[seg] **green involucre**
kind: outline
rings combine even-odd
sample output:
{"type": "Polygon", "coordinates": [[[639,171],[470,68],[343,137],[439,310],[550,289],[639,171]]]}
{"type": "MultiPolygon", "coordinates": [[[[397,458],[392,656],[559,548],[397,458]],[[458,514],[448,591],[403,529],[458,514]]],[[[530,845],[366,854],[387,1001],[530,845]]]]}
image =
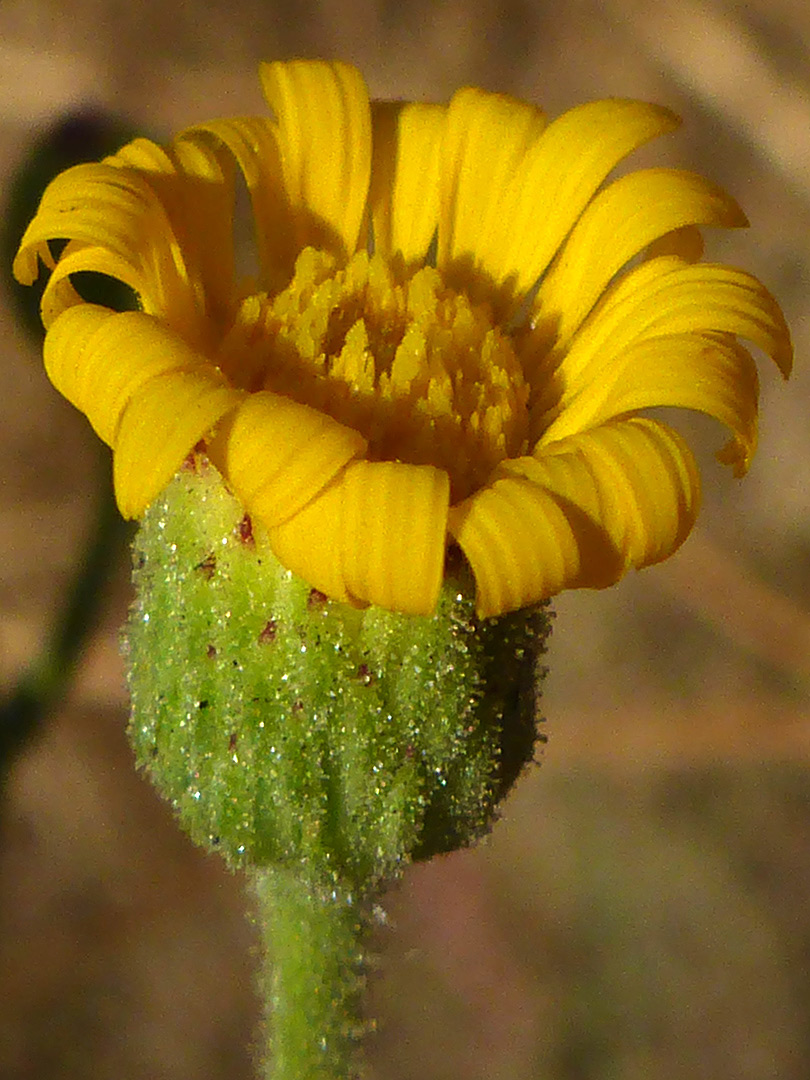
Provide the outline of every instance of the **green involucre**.
{"type": "Polygon", "coordinates": [[[139,762],[176,809],[183,825],[196,841],[220,850],[233,865],[302,867],[317,878],[365,888],[394,873],[402,862],[467,845],[487,828],[495,805],[534,753],[538,663],[549,628],[548,613],[540,608],[486,621],[475,618],[472,581],[461,563],[447,577],[435,616],[404,616],[373,607],[361,610],[329,600],[281,567],[207,461],[198,457],[194,468],[185,468],[147,512],[135,542],[135,599],[127,634],[132,713],[130,732],[139,762]]]}

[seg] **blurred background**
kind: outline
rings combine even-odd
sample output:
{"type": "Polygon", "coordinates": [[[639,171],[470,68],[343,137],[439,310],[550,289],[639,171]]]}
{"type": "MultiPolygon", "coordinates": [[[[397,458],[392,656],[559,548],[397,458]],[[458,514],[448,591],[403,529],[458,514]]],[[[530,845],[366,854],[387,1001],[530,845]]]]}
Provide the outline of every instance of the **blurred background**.
{"type": "MultiPolygon", "coordinates": [[[[712,458],[725,436],[708,422],[686,420],[703,453],[705,504],[699,528],[676,557],[605,592],[560,597],[544,698],[548,743],[540,766],[522,777],[490,839],[479,848],[415,867],[385,900],[390,925],[379,932],[370,997],[380,1030],[369,1046],[376,1080],[678,1080],[706,1074],[717,1080],[804,1080],[810,1073],[810,386],[807,283],[810,254],[810,14],[803,0],[568,0],[324,0],[179,0],[3,0],[0,10],[0,199],[44,130],[77,108],[103,110],[158,138],[197,120],[264,109],[255,72],[258,60],[304,55],[340,56],[361,66],[374,96],[443,100],[465,82],[542,102],[551,115],[594,96],[629,96],[665,103],[684,116],[684,128],[632,160],[680,165],[706,173],[737,196],[752,222],[750,231],[709,237],[708,255],[753,270],[779,298],[794,332],[799,364],[789,386],[763,365],[761,448],[749,477],[739,485],[712,458]]],[[[105,587],[101,616],[69,692],[12,765],[0,810],[0,1076],[5,1080],[213,1080],[250,1078],[249,1043],[257,1011],[251,984],[253,938],[239,880],[188,845],[146,782],[134,773],[124,734],[127,706],[117,639],[130,597],[125,553],[105,587]]],[[[49,387],[36,341],[25,333],[4,291],[0,299],[0,682],[8,692],[46,638],[93,523],[98,457],[90,427],[49,387]]]]}

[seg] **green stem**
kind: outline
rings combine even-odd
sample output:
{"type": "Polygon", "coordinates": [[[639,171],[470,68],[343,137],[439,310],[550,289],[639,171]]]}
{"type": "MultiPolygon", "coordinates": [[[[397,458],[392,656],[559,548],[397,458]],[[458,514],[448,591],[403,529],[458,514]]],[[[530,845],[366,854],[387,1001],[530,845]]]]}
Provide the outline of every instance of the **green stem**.
{"type": "Polygon", "coordinates": [[[369,1027],[360,1014],[365,979],[363,943],[370,924],[370,903],[342,885],[328,886],[310,881],[303,873],[275,868],[254,872],[250,881],[259,906],[257,916],[264,954],[260,988],[267,1006],[265,1059],[260,1074],[264,1080],[351,1080],[361,1075],[359,1039],[369,1027]]]}

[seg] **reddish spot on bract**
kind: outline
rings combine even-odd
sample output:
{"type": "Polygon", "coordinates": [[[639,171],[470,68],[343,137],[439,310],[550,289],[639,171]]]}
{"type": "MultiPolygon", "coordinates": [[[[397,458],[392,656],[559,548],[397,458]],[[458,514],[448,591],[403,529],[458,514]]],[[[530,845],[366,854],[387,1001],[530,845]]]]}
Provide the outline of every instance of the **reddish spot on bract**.
{"type": "Polygon", "coordinates": [[[364,684],[368,685],[374,680],[374,676],[367,664],[363,663],[357,668],[357,675],[364,684]]]}
{"type": "Polygon", "coordinates": [[[238,525],[238,534],[241,542],[247,544],[253,544],[254,542],[251,517],[246,513],[238,525]]]}

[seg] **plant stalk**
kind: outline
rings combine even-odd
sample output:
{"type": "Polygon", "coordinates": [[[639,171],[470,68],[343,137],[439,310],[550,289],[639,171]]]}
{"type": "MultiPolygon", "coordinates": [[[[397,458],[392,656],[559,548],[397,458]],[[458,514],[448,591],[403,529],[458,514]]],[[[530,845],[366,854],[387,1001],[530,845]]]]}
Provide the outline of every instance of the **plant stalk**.
{"type": "Polygon", "coordinates": [[[257,919],[263,951],[260,987],[267,1011],[260,1055],[263,1059],[259,1074],[263,1080],[355,1080],[362,1075],[360,1044],[363,1035],[372,1027],[361,1015],[365,976],[364,942],[371,923],[371,903],[341,884],[327,885],[312,880],[302,871],[273,867],[251,872],[250,883],[257,902],[257,919]]]}

